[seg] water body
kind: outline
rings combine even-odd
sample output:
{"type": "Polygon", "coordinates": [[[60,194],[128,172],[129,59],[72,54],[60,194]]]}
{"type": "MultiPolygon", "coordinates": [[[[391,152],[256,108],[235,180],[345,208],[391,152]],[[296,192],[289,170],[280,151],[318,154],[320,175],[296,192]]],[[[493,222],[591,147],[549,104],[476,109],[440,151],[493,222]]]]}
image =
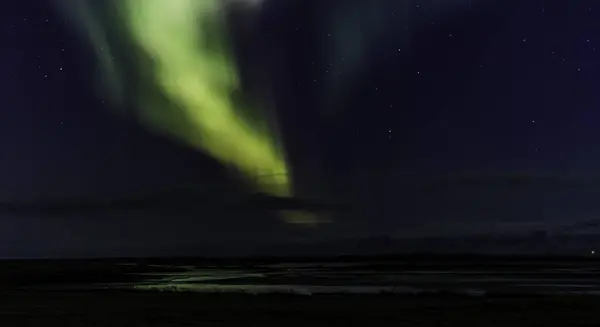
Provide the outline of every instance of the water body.
{"type": "Polygon", "coordinates": [[[388,262],[385,267],[378,263],[320,263],[315,263],[238,266],[234,265],[155,265],[132,263],[119,264],[125,271],[114,274],[110,279],[85,282],[38,283],[31,287],[53,290],[93,289],[176,292],[221,293],[248,293],[253,294],[276,293],[286,293],[302,295],[325,294],[398,294],[453,293],[479,296],[495,294],[600,294],[600,275],[592,264],[569,263],[570,267],[560,262],[527,264],[523,263],[518,265],[501,263],[481,268],[474,264],[472,269],[462,267],[454,269],[447,262],[445,267],[416,267],[401,263],[388,262]]]}

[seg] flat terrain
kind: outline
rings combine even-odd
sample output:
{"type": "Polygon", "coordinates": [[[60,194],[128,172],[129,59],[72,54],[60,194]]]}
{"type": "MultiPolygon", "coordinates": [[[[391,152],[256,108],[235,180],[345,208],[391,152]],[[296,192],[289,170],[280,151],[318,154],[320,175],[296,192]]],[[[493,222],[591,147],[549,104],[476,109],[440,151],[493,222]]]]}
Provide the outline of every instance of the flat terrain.
{"type": "Polygon", "coordinates": [[[0,263],[0,326],[283,326],[520,326],[600,326],[600,260],[586,258],[414,257],[302,260],[293,262],[277,260],[208,260],[204,259],[152,260],[7,261],[0,263]]]}
{"type": "Polygon", "coordinates": [[[283,295],[263,295],[172,293],[87,292],[31,293],[3,295],[1,304],[0,321],[1,326],[227,326],[448,326],[600,326],[599,299],[586,297],[519,298],[487,299],[482,298],[361,295],[323,295],[310,297],[283,295]]]}

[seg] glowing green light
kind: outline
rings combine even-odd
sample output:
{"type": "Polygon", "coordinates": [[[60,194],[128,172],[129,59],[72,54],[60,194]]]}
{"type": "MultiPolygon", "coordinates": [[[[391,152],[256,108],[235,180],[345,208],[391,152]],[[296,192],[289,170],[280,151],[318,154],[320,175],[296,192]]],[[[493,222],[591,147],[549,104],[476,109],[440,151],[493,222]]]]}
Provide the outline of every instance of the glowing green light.
{"type": "MultiPolygon", "coordinates": [[[[104,86],[118,107],[133,105],[140,113],[139,118],[150,127],[166,132],[199,150],[204,152],[253,181],[261,191],[280,196],[291,196],[291,184],[283,151],[279,148],[277,135],[260,113],[252,109],[254,120],[247,119],[242,113],[246,110],[231,95],[240,88],[238,72],[228,41],[224,14],[232,0],[105,0],[101,2],[92,0],[79,0],[74,2],[57,1],[58,8],[72,17],[78,32],[82,33],[92,44],[102,68],[104,86]],[[127,58],[139,55],[131,68],[114,59],[117,53],[127,58]],[[257,174],[266,175],[267,179],[257,178],[257,174]]],[[[295,212],[280,212],[283,219],[289,223],[310,226],[318,225],[322,219],[311,213],[295,212]]],[[[256,10],[263,0],[236,0],[236,4],[245,5],[246,10],[256,10]]]]}
{"type": "MultiPolygon", "coordinates": [[[[235,65],[228,50],[219,0],[120,0],[119,4],[125,24],[132,38],[154,61],[153,69],[156,83],[184,112],[187,117],[199,131],[199,137],[185,140],[226,164],[233,166],[250,176],[260,170],[276,173],[286,173],[287,169],[284,157],[277,147],[271,133],[263,128],[253,125],[238,114],[234,106],[231,94],[238,86],[238,78],[235,65]]],[[[279,182],[284,185],[260,185],[265,191],[279,195],[289,195],[289,182],[287,177],[279,182]]],[[[183,135],[177,131],[170,131],[179,136],[183,135]]]]}

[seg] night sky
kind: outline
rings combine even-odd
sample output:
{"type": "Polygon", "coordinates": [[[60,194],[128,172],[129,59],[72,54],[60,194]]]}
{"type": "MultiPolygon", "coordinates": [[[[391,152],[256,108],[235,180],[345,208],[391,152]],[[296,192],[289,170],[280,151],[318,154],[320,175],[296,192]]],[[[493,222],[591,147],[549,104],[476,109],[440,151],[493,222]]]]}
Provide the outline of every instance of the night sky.
{"type": "MultiPolygon", "coordinates": [[[[312,230],[297,230],[270,218],[180,212],[168,215],[149,212],[98,214],[58,217],[4,215],[0,221],[3,256],[49,255],[53,256],[132,253],[151,255],[171,251],[201,252],[206,241],[223,246],[273,241],[385,234],[396,236],[415,235],[424,228],[447,232],[497,230],[498,224],[551,222],[564,224],[596,215],[599,208],[593,205],[596,188],[548,183],[518,191],[497,190],[492,186],[454,190],[415,191],[419,180],[441,175],[475,172],[498,179],[508,175],[597,176],[600,165],[599,115],[600,55],[600,7],[594,1],[398,0],[271,1],[264,2],[261,12],[234,14],[231,28],[245,87],[251,93],[260,89],[265,78],[274,85],[272,95],[284,141],[302,195],[360,204],[353,214],[312,230]]],[[[217,161],[134,121],[114,114],[110,101],[99,93],[93,51],[76,33],[75,23],[59,13],[49,1],[21,0],[6,4],[0,14],[0,32],[3,48],[0,64],[1,102],[0,127],[2,162],[0,192],[3,202],[83,198],[114,198],[178,188],[234,183],[217,161]]]]}

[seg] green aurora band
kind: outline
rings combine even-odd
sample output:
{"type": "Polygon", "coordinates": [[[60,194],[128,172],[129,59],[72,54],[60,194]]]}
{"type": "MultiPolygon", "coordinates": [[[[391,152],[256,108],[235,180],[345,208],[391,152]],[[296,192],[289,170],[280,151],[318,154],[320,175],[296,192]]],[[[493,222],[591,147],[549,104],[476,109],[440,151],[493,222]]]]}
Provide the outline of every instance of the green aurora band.
{"type": "Polygon", "coordinates": [[[233,95],[240,87],[238,72],[227,35],[223,1],[215,0],[118,0],[114,1],[102,1],[104,5],[113,7],[107,16],[98,18],[92,2],[78,1],[69,2],[63,1],[58,5],[76,19],[86,38],[90,40],[97,52],[105,84],[114,98],[119,98],[130,91],[124,91],[122,85],[127,84],[113,60],[107,29],[112,28],[133,47],[152,60],[150,66],[147,61],[141,61],[136,69],[153,80],[139,83],[150,83],[159,90],[171,105],[168,109],[154,99],[151,91],[135,92],[138,98],[134,104],[141,111],[140,118],[151,127],[155,127],[172,135],[230,167],[252,180],[261,191],[280,196],[289,196],[292,192],[285,156],[279,144],[277,134],[266,122],[263,111],[259,113],[259,119],[251,120],[240,111],[244,105],[234,101],[233,95]],[[265,182],[256,179],[258,173],[276,176],[265,182]],[[185,127],[173,121],[185,122],[185,127]]]}
{"type": "Polygon", "coordinates": [[[185,140],[194,146],[205,151],[223,163],[234,167],[251,177],[259,171],[265,171],[282,176],[286,180],[280,180],[275,184],[258,184],[263,190],[273,194],[287,196],[290,192],[286,163],[283,154],[277,147],[272,133],[267,128],[252,124],[237,113],[231,94],[240,87],[235,64],[227,48],[226,31],[221,12],[222,8],[218,0],[121,0],[120,5],[122,16],[131,36],[155,61],[154,70],[156,82],[170,99],[183,110],[187,118],[201,133],[201,137],[185,140]],[[212,46],[208,47],[210,41],[212,46]]]}
{"type": "MultiPolygon", "coordinates": [[[[138,114],[136,118],[152,129],[172,136],[194,148],[209,155],[243,177],[259,191],[278,196],[293,196],[293,190],[290,172],[274,120],[267,120],[266,111],[257,110],[262,106],[248,106],[246,101],[240,101],[241,82],[227,29],[226,15],[230,5],[238,5],[245,10],[257,10],[262,0],[56,0],[59,10],[70,17],[74,30],[91,43],[99,63],[102,91],[108,92],[114,108],[134,108],[138,114]]],[[[289,224],[311,227],[332,221],[328,215],[286,210],[279,212],[281,218],[289,224]]]]}

